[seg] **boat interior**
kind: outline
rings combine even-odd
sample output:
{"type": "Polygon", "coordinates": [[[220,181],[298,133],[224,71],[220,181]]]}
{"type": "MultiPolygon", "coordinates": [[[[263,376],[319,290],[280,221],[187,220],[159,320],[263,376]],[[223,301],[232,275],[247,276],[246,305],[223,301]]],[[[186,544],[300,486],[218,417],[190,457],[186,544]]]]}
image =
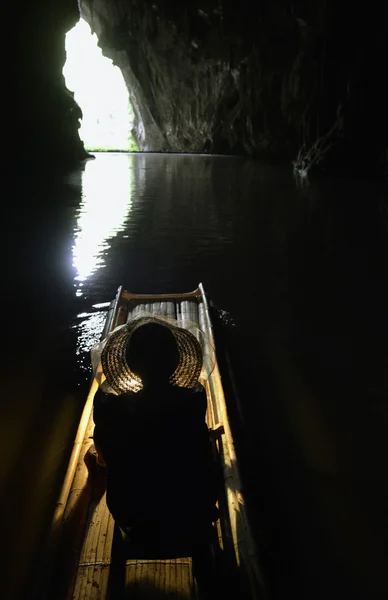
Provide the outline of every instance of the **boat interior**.
{"type": "MultiPolygon", "coordinates": [[[[79,426],[65,479],[55,511],[50,538],[51,576],[47,585],[47,598],[82,600],[100,600],[122,598],[173,598],[177,600],[200,598],[202,594],[192,573],[192,559],[182,547],[157,555],[151,550],[147,551],[147,544],[143,539],[140,545],[134,540],[124,539],[110,514],[106,504],[105,483],[105,469],[96,464],[91,449],[93,442],[93,398],[99,384],[93,378],[79,426]]],[[[175,319],[182,328],[193,323],[205,333],[210,346],[208,351],[214,355],[214,368],[204,384],[208,398],[207,421],[214,451],[223,473],[224,487],[218,505],[220,517],[214,526],[214,545],[219,567],[219,583],[216,595],[252,599],[266,597],[259,567],[259,559],[248,516],[232,432],[230,426],[220,372],[217,364],[215,344],[208,302],[201,283],[196,291],[185,294],[151,295],[132,294],[120,288],[110,305],[101,339],[114,329],[143,312],[175,319]]]]}

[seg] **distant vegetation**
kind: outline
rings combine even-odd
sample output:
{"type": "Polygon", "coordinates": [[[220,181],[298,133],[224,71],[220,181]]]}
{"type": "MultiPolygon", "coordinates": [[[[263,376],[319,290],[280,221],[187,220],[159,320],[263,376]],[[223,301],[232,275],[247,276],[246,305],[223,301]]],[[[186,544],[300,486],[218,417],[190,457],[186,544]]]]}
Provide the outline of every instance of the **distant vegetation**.
{"type": "MultiPolygon", "coordinates": [[[[94,143],[90,141],[84,143],[85,149],[90,152],[94,152],[119,151],[123,152],[127,151],[132,152],[138,152],[139,150],[137,145],[131,134],[129,132],[127,145],[122,143],[116,144],[117,136],[112,137],[112,139],[107,138],[106,134],[101,137],[98,133],[98,127],[100,123],[96,123],[96,132],[94,137],[104,140],[107,139],[107,143],[94,143]]],[[[108,117],[108,129],[111,131],[117,131],[117,128],[121,126],[115,122],[116,120],[115,114],[111,112],[108,117]]],[[[133,109],[129,101],[128,103],[128,122],[133,124],[134,116],[133,109]]]]}

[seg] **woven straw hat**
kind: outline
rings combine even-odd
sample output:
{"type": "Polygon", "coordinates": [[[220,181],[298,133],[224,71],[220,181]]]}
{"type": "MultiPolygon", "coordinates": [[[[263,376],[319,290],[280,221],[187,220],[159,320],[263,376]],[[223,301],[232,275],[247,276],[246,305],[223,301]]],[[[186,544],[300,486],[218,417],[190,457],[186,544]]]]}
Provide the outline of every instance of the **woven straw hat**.
{"type": "Polygon", "coordinates": [[[119,395],[139,391],[142,387],[141,379],[129,369],[126,359],[126,350],[134,331],[145,324],[154,323],[167,327],[174,336],[179,352],[179,364],[170,378],[170,383],[177,386],[189,388],[194,387],[199,380],[203,381],[209,376],[214,367],[215,361],[214,351],[208,338],[196,324],[185,322],[185,328],[181,327],[175,319],[154,315],[143,311],[124,325],[118,327],[113,331],[99,344],[92,351],[92,361],[94,374],[103,392],[119,395]]]}

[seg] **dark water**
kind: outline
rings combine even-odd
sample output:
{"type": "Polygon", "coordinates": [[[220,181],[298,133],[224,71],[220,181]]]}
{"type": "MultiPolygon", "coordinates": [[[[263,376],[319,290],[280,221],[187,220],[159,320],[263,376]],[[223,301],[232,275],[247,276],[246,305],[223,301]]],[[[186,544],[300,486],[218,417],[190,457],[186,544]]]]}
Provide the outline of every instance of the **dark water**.
{"type": "Polygon", "coordinates": [[[39,569],[42,544],[78,422],[90,374],[89,350],[100,334],[106,307],[120,285],[139,293],[189,291],[202,281],[220,316],[220,338],[229,353],[241,402],[231,404],[243,471],[269,589],[273,598],[299,597],[309,599],[386,597],[388,553],[387,485],[388,375],[387,325],[388,205],[386,188],[370,182],[322,179],[309,182],[294,179],[291,169],[264,165],[245,159],[207,156],[102,154],[63,179],[45,171],[15,176],[3,216],[3,321],[1,451],[1,498],[8,552],[7,574],[15,567],[25,576],[10,577],[8,598],[26,597],[39,569]]]}

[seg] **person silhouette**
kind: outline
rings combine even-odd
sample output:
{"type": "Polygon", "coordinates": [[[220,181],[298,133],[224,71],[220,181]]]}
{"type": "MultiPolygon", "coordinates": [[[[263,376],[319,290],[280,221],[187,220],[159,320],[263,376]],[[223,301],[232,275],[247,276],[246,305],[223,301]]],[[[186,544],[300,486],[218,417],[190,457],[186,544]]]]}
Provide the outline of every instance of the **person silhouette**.
{"type": "Polygon", "coordinates": [[[108,394],[99,389],[94,400],[94,440],[99,463],[107,467],[107,505],[116,523],[128,538],[142,537],[148,541],[153,554],[173,555],[175,550],[182,556],[182,547],[194,558],[194,574],[200,578],[199,571],[207,571],[203,568],[205,548],[213,541],[214,529],[212,525],[218,518],[217,500],[220,488],[220,476],[213,454],[206,420],[207,400],[205,391],[199,381],[203,360],[201,345],[192,333],[155,317],[140,317],[113,331],[101,353],[102,369],[112,393],[108,394]],[[195,573],[195,563],[201,567],[195,573]]]}

